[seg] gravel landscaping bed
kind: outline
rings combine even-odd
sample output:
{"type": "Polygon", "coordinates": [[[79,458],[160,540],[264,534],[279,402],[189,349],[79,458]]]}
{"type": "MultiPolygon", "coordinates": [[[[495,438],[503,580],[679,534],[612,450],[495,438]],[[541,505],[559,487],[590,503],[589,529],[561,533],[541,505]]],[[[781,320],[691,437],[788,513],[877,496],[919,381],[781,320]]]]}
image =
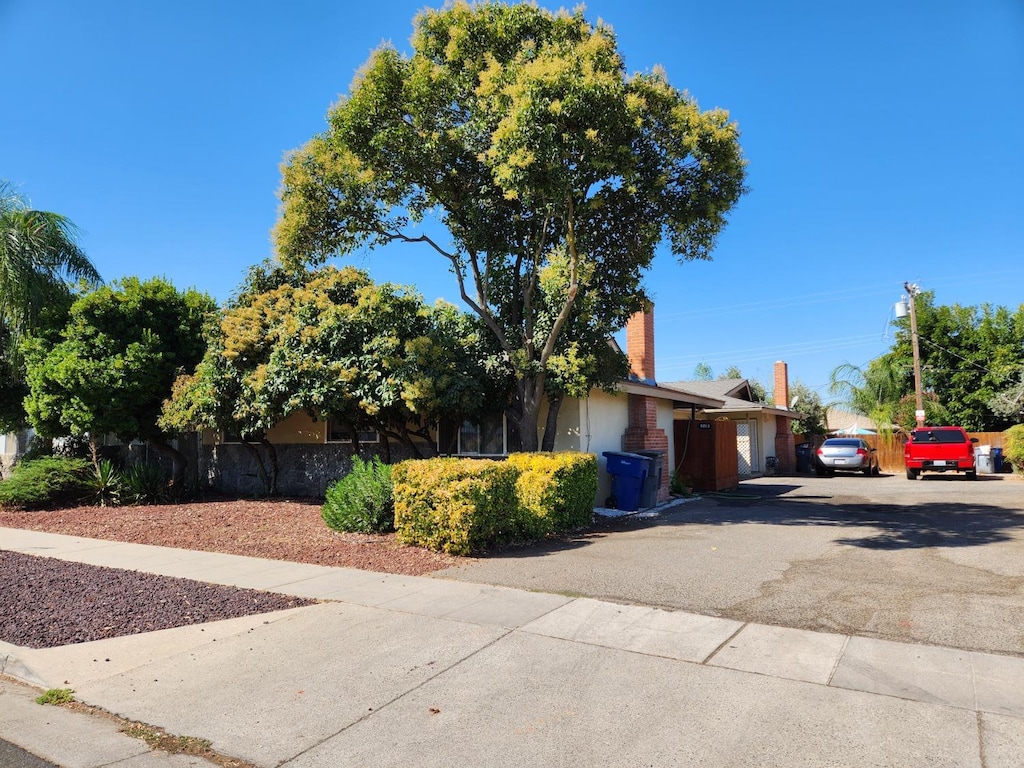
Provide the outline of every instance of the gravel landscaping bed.
{"type": "Polygon", "coordinates": [[[134,634],[309,605],[315,601],[259,591],[207,584],[193,580],[160,576],[78,563],[0,550],[0,640],[24,647],[46,648],[134,634]]]}
{"type": "MultiPolygon", "coordinates": [[[[148,544],[418,576],[468,560],[395,543],[393,535],[340,534],[329,530],[320,517],[319,500],[233,500],[217,499],[183,504],[130,507],[80,507],[43,511],[0,511],[0,526],[143,544],[148,544]]],[[[278,610],[310,603],[298,598],[115,569],[110,569],[0,550],[0,640],[27,647],[51,647],[278,610]]]]}

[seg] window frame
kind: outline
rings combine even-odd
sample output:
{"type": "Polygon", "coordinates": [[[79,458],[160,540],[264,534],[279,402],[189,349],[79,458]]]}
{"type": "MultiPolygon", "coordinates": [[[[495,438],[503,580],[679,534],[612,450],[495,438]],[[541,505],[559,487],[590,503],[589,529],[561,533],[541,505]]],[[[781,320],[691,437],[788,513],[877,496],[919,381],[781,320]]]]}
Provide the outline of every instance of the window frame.
{"type": "MultiPolygon", "coordinates": [[[[330,444],[335,445],[344,444],[353,445],[350,431],[347,426],[340,424],[328,418],[325,423],[325,444],[330,444]],[[332,425],[337,426],[339,430],[344,432],[345,437],[332,437],[333,432],[332,425]]],[[[374,429],[372,430],[358,430],[359,436],[359,445],[381,443],[379,430],[374,429]],[[368,438],[364,439],[363,435],[368,435],[373,433],[373,439],[368,438]]]]}

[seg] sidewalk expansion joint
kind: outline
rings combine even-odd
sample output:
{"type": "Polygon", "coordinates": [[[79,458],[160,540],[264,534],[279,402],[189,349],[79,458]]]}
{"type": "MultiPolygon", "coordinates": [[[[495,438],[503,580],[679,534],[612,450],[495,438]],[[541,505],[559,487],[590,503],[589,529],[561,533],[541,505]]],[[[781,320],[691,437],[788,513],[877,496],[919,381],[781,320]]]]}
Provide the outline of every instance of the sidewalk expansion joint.
{"type": "Polygon", "coordinates": [[[745,622],[734,632],[714,649],[704,660],[698,663],[704,667],[745,629],[751,624],[749,622],[745,622]]]}

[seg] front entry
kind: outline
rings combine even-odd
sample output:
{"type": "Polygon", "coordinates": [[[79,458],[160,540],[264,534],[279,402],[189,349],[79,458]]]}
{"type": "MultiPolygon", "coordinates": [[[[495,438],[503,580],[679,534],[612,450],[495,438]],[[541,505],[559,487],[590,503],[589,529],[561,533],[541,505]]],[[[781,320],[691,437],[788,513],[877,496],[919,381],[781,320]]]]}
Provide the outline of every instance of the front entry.
{"type": "Polygon", "coordinates": [[[737,436],[738,472],[739,476],[749,476],[756,471],[759,464],[757,452],[756,423],[750,420],[736,421],[737,427],[737,436]]]}

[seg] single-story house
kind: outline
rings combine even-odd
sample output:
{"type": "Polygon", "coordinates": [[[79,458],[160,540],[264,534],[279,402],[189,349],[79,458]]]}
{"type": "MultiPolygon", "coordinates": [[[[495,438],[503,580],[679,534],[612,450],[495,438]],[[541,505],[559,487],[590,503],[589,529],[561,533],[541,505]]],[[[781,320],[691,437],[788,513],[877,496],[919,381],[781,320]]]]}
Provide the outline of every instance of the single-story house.
{"type": "Polygon", "coordinates": [[[778,360],[774,366],[774,404],[762,403],[755,400],[748,379],[729,379],[667,382],[663,386],[670,389],[678,389],[721,400],[721,405],[688,411],[677,411],[676,418],[680,420],[693,419],[726,419],[736,422],[737,435],[738,469],[740,477],[748,477],[773,471],[792,472],[796,467],[795,439],[790,425],[802,415],[789,409],[788,364],[778,360]]]}
{"type": "MultiPolygon", "coordinates": [[[[583,399],[566,398],[561,405],[554,445],[556,451],[575,450],[597,454],[600,470],[600,486],[595,502],[600,504],[611,492],[604,451],[653,451],[661,453],[661,482],[657,498],[667,500],[672,471],[677,467],[676,434],[679,423],[688,419],[729,419],[737,421],[738,449],[743,476],[764,472],[769,458],[774,456],[781,471],[795,466],[795,453],[788,421],[799,416],[780,405],[773,406],[754,402],[746,380],[658,383],[655,374],[654,325],[653,307],[632,317],[626,327],[626,351],[633,373],[611,393],[595,390],[583,399]]],[[[266,434],[278,457],[277,491],[290,495],[323,495],[328,485],[348,471],[353,451],[351,436],[342,426],[298,411],[274,426],[266,434]]],[[[208,430],[176,440],[176,446],[188,459],[193,480],[202,486],[238,494],[262,493],[263,483],[251,450],[235,435],[208,430]]],[[[486,423],[443,423],[429,434],[432,450],[446,454],[472,456],[500,456],[509,453],[508,427],[503,416],[486,423]]],[[[374,431],[359,434],[360,451],[364,458],[389,452],[392,462],[414,456],[412,450],[393,441],[385,445],[374,431]]],[[[776,397],[789,398],[785,363],[776,363],[776,397]]],[[[539,419],[543,431],[546,413],[543,408],[539,419]]]]}
{"type": "MultiPolygon", "coordinates": [[[[611,493],[611,481],[606,472],[605,451],[658,451],[663,453],[659,500],[668,499],[670,477],[675,464],[673,430],[678,410],[713,409],[726,405],[724,399],[689,391],[684,387],[669,388],[657,385],[654,375],[654,329],[652,312],[636,314],[626,326],[627,352],[634,373],[619,385],[615,394],[594,389],[586,399],[565,398],[560,408],[554,450],[591,452],[598,456],[600,484],[596,503],[601,503],[611,493]]],[[[291,415],[268,431],[267,440],[274,444],[279,460],[278,490],[284,494],[322,495],[328,485],[346,471],[351,455],[351,438],[343,428],[300,412],[291,415]]],[[[231,493],[258,493],[262,486],[251,456],[237,437],[207,430],[190,446],[183,446],[198,469],[200,482],[231,493]]],[[[442,423],[434,433],[434,448],[446,454],[481,457],[506,455],[509,451],[508,428],[503,416],[486,423],[442,423]]],[[[363,457],[381,453],[381,445],[375,432],[359,435],[363,457]]],[[[411,456],[407,448],[391,443],[391,459],[396,460],[411,456]]],[[[543,407],[540,416],[542,441],[547,407],[543,407]]]]}

